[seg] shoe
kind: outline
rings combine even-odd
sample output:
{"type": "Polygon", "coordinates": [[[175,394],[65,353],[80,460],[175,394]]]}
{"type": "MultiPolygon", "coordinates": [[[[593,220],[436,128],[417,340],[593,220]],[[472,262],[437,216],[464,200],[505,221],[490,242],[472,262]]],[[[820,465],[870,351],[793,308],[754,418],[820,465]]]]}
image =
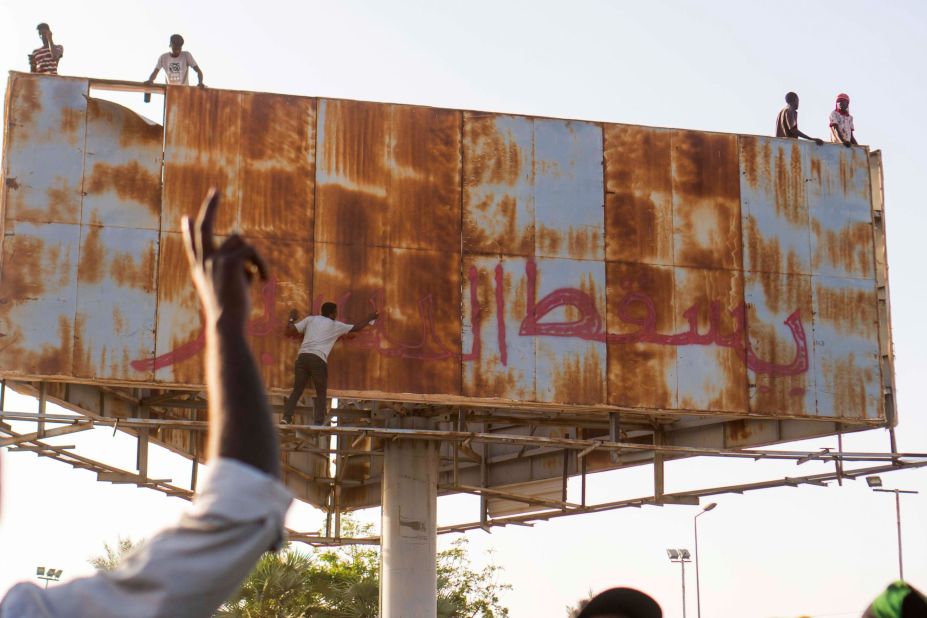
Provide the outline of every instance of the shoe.
{"type": "Polygon", "coordinates": [[[280,420],[280,424],[284,425],[288,425],[292,424],[292,418],[284,417],[280,420]]]}

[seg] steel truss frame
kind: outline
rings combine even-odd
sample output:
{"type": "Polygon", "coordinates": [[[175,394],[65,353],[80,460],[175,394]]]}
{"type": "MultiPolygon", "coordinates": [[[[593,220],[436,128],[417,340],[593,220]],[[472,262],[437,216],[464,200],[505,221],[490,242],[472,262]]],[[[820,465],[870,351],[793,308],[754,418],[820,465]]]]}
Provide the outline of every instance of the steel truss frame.
{"type": "MultiPolygon", "coordinates": [[[[622,423],[620,432],[612,425],[608,434],[622,439],[593,439],[504,434],[464,430],[465,423],[458,421],[459,430],[407,429],[353,425],[316,426],[308,425],[280,426],[283,452],[307,452],[337,463],[334,477],[314,477],[285,463],[283,468],[308,480],[337,487],[355,485],[359,482],[340,478],[339,464],[344,456],[360,455],[374,457],[383,453],[356,448],[368,438],[382,441],[404,439],[436,441],[453,445],[454,456],[442,462],[453,471],[453,481],[439,485],[440,494],[467,493],[481,497],[480,520],[440,527],[438,533],[456,533],[509,525],[532,526],[537,522],[566,516],[645,506],[696,505],[702,497],[802,485],[827,486],[828,482],[927,466],[927,453],[879,452],[850,452],[828,449],[805,451],[751,448],[707,448],[661,444],[653,428],[654,440],[644,443],[624,439],[638,424],[622,423]],[[834,463],[832,472],[671,493],[663,493],[663,463],[668,459],[703,456],[737,459],[834,463]],[[558,500],[480,485],[461,483],[456,477],[461,465],[485,468],[488,464],[480,453],[491,444],[517,446],[520,450],[507,458],[562,451],[564,459],[563,499],[558,500]],[[612,458],[644,453],[654,459],[654,495],[594,504],[586,503],[586,457],[595,451],[608,452],[612,458]],[[530,505],[534,512],[490,518],[485,504],[491,497],[530,505]],[[567,461],[575,456],[583,485],[579,503],[566,501],[567,461]],[[844,469],[846,463],[875,463],[867,468],[844,469]]],[[[9,411],[3,405],[7,383],[5,379],[0,386],[0,447],[6,447],[12,452],[28,452],[96,473],[98,482],[130,484],[190,500],[195,488],[199,454],[192,459],[190,490],[173,484],[171,479],[150,478],[147,472],[148,436],[158,436],[162,430],[184,430],[195,436],[207,431],[207,421],[191,419],[99,416],[72,404],[68,406],[76,415],[46,414],[47,392],[44,381],[36,388],[27,383],[16,384],[17,390],[38,391],[39,412],[9,411]],[[85,431],[97,427],[111,427],[137,436],[139,459],[134,473],[73,452],[75,446],[46,443],[46,439],[85,431]],[[36,423],[37,431],[27,433],[16,432],[8,422],[36,423]]],[[[318,546],[350,544],[379,544],[379,537],[351,538],[340,536],[340,505],[329,504],[325,532],[289,531],[291,540],[318,546]]],[[[170,392],[137,399],[121,391],[99,386],[102,403],[103,392],[123,399],[147,412],[157,406],[197,410],[206,408],[206,400],[188,392],[170,392]]],[[[496,423],[578,424],[576,418],[558,417],[540,419],[514,411],[498,416],[482,412],[496,423]]],[[[454,416],[449,409],[418,405],[407,414],[439,416],[448,421],[454,416]]],[[[338,410],[348,424],[364,413],[350,409],[338,410]]]]}

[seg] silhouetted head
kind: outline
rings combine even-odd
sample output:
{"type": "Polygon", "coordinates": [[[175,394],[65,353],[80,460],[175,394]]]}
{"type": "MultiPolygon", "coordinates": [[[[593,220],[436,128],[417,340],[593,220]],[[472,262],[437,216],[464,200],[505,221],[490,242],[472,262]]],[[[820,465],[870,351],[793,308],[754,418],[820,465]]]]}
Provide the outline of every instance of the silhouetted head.
{"type": "Polygon", "coordinates": [[[182,50],[184,44],[184,40],[182,36],[178,34],[173,34],[170,38],[170,47],[173,55],[175,56],[179,55],[182,50]]]}
{"type": "Polygon", "coordinates": [[[43,22],[37,25],[37,30],[40,37],[43,43],[43,44],[47,44],[47,40],[48,36],[51,32],[48,24],[43,22]]]}
{"type": "Polygon", "coordinates": [[[596,595],[584,605],[576,618],[662,618],[662,610],[655,600],[643,592],[629,588],[612,588],[596,595]]]}
{"type": "Polygon", "coordinates": [[[798,109],[799,105],[799,99],[798,95],[794,92],[788,92],[785,96],[785,100],[790,107],[794,109],[798,109]]]}
{"type": "Polygon", "coordinates": [[[321,315],[329,318],[334,320],[337,316],[337,305],[332,302],[324,302],[321,308],[321,315]]]}

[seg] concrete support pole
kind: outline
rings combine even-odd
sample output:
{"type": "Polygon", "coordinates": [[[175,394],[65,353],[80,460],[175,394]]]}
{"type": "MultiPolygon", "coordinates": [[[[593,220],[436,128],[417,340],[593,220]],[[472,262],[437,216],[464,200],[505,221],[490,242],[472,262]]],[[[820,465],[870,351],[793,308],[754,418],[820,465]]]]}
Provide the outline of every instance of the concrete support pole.
{"type": "MultiPolygon", "coordinates": [[[[382,510],[380,600],[380,618],[435,618],[437,605],[436,574],[436,518],[438,467],[439,462],[437,444],[429,441],[401,439],[387,442],[384,447],[382,495],[382,510]]],[[[405,419],[404,426],[418,425],[424,419],[405,419]]]]}

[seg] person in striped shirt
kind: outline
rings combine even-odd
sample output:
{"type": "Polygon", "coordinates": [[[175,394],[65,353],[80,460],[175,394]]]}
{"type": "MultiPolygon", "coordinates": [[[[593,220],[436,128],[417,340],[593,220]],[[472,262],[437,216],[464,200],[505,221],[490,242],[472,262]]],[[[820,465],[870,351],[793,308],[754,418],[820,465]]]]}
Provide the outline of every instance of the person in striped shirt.
{"type": "Polygon", "coordinates": [[[54,44],[52,33],[47,23],[40,23],[37,27],[38,33],[42,41],[43,46],[35,50],[29,55],[30,67],[30,71],[34,73],[39,73],[57,75],[57,70],[60,59],[63,55],[63,46],[54,44]]]}

